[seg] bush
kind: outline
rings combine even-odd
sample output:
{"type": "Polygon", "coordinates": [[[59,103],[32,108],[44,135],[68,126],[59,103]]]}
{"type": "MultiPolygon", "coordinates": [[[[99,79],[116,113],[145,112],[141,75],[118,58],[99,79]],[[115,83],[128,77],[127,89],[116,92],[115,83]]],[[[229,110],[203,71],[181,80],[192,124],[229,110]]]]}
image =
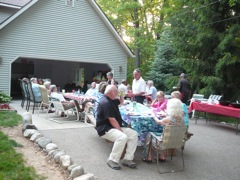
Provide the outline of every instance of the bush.
{"type": "Polygon", "coordinates": [[[4,92],[0,91],[0,103],[9,103],[10,102],[12,98],[6,94],[4,92]]]}

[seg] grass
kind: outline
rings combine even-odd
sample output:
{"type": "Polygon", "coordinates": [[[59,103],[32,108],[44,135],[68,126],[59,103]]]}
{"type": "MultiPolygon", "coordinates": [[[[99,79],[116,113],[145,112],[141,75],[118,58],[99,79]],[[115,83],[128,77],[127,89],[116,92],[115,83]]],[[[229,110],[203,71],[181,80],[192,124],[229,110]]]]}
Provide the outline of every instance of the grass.
{"type": "MultiPolygon", "coordinates": [[[[26,167],[24,163],[25,163],[22,154],[16,152],[14,148],[15,147],[21,147],[23,146],[10,139],[4,133],[0,131],[0,179],[3,180],[10,180],[8,179],[15,180],[40,180],[44,179],[44,177],[37,175],[35,169],[32,167],[26,167]]],[[[2,111],[4,112],[0,112],[0,126],[7,127],[11,127],[19,125],[21,121],[21,116],[16,113],[17,112],[7,111],[2,111]]]]}

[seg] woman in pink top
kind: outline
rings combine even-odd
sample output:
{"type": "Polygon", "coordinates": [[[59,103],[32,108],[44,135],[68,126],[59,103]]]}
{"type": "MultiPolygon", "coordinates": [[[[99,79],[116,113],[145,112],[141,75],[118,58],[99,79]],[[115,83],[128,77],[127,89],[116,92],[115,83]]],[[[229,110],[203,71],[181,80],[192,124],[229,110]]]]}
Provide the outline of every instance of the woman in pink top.
{"type": "Polygon", "coordinates": [[[156,112],[164,111],[166,109],[168,100],[165,98],[164,97],[164,93],[162,91],[158,91],[156,95],[156,99],[151,103],[151,106],[156,114],[156,112]]]}

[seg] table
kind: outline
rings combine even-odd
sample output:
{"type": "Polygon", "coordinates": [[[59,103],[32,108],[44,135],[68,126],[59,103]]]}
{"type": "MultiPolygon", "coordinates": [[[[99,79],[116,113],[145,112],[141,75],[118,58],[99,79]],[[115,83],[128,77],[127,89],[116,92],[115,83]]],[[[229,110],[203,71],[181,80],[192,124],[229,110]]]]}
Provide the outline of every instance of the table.
{"type": "MultiPolygon", "coordinates": [[[[238,131],[238,126],[240,122],[239,123],[240,117],[240,109],[229,106],[223,106],[219,104],[210,104],[206,102],[202,102],[192,101],[189,107],[189,112],[192,112],[192,110],[200,111],[210,113],[222,115],[236,118],[236,135],[238,131]]],[[[197,120],[196,118],[196,122],[197,124],[197,120]]]]}
{"type": "Polygon", "coordinates": [[[130,104],[123,106],[119,107],[120,112],[123,120],[125,123],[126,124],[132,126],[130,127],[137,131],[138,135],[138,146],[143,146],[145,141],[145,138],[148,132],[157,132],[162,133],[163,128],[160,124],[159,126],[150,115],[152,111],[150,108],[143,105],[139,103],[136,104],[136,108],[134,112],[137,115],[131,115],[130,111],[132,111],[128,109],[132,109],[133,105],[131,102],[130,104]]]}
{"type": "Polygon", "coordinates": [[[63,93],[63,96],[68,99],[75,100],[77,100],[80,104],[84,101],[88,99],[94,99],[94,97],[88,96],[86,96],[82,94],[68,93],[63,93]]]}

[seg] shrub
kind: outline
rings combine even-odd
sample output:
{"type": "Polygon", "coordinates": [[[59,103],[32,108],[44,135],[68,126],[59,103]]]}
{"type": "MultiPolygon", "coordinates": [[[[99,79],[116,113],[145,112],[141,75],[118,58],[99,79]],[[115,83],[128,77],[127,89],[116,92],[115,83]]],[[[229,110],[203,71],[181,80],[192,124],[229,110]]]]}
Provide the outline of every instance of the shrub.
{"type": "Polygon", "coordinates": [[[0,91],[0,103],[9,103],[10,102],[12,98],[6,94],[4,92],[0,91]]]}

